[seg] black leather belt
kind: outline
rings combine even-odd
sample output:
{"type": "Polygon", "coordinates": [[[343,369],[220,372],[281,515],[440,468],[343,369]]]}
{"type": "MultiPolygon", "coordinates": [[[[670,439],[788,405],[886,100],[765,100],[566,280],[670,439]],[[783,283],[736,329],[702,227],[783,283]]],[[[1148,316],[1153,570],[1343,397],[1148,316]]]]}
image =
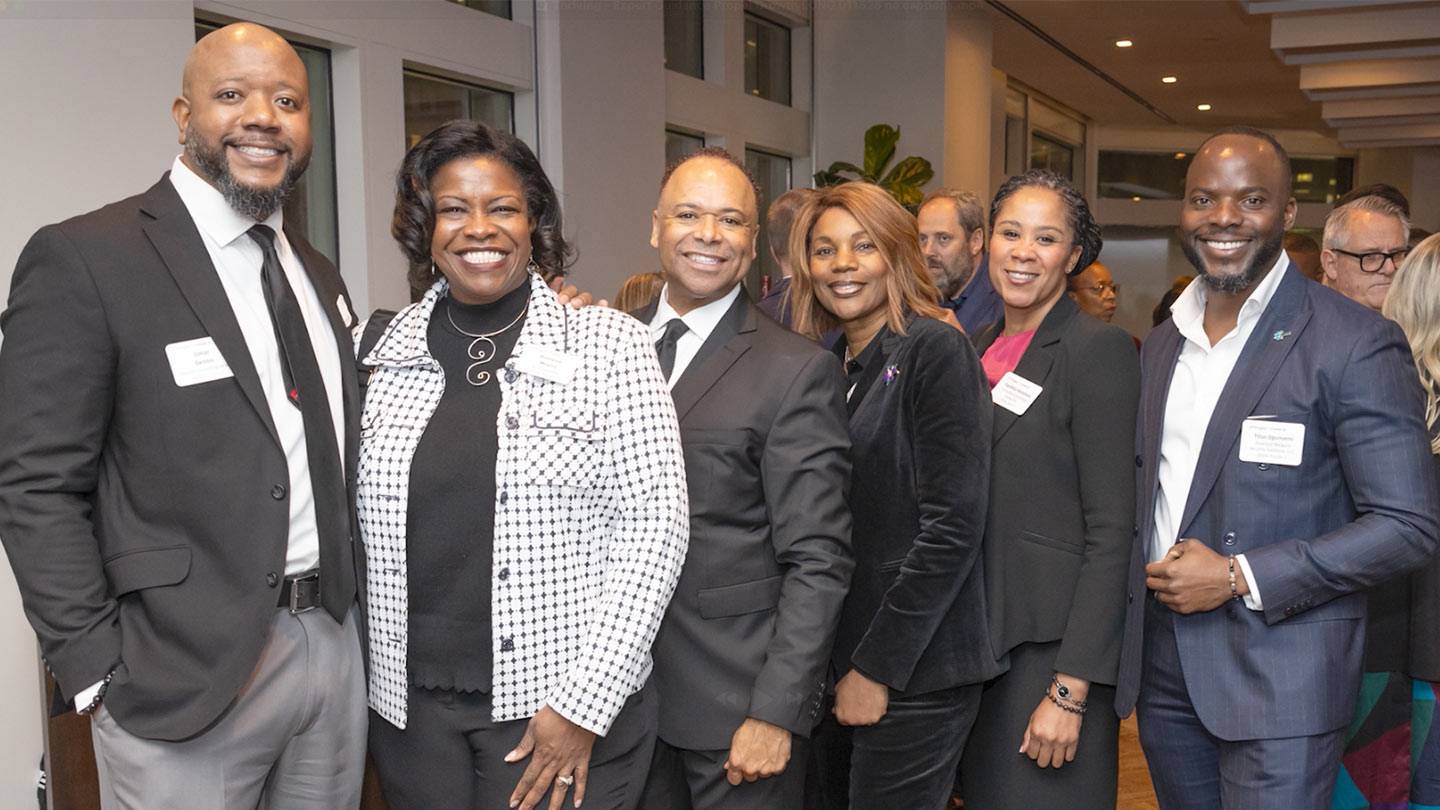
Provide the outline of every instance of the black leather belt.
{"type": "Polygon", "coordinates": [[[287,607],[292,615],[309,611],[320,606],[321,592],[320,571],[312,570],[285,578],[279,596],[278,607],[287,607]]]}

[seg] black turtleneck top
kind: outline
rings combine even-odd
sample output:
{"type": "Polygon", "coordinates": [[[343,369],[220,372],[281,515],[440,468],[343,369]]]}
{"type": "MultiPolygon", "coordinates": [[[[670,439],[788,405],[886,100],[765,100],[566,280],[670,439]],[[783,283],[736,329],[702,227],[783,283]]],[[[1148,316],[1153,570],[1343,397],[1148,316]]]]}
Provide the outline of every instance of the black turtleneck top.
{"type": "Polygon", "coordinates": [[[529,283],[525,283],[490,304],[470,306],[446,297],[436,303],[427,332],[428,348],[445,373],[445,390],[417,446],[410,470],[406,548],[408,571],[408,663],[410,682],[417,687],[483,693],[491,689],[491,579],[498,442],[496,426],[501,400],[499,375],[512,352],[528,311],[529,283]],[[494,357],[472,369],[471,335],[497,332],[490,339],[494,344],[494,357]],[[489,371],[489,380],[480,386],[470,381],[480,371],[489,371]]]}

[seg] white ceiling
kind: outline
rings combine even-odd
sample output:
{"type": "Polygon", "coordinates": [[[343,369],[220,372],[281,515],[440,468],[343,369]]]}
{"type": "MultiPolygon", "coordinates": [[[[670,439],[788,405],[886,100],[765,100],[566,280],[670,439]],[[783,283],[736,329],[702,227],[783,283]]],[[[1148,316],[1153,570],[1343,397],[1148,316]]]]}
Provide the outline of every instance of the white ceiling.
{"type": "Polygon", "coordinates": [[[1426,0],[998,0],[1004,6],[1145,103],[1134,98],[999,10],[995,13],[994,64],[1003,72],[1110,127],[1164,127],[1170,124],[1146,104],[1182,127],[1206,130],[1229,124],[1247,124],[1269,129],[1301,129],[1336,135],[1349,147],[1440,144],[1440,1],[1426,0]],[[1119,39],[1132,39],[1133,47],[1116,48],[1119,39]],[[1165,75],[1177,76],[1176,84],[1162,84],[1165,75]],[[1201,102],[1213,105],[1207,113],[1196,109],[1201,102]]]}

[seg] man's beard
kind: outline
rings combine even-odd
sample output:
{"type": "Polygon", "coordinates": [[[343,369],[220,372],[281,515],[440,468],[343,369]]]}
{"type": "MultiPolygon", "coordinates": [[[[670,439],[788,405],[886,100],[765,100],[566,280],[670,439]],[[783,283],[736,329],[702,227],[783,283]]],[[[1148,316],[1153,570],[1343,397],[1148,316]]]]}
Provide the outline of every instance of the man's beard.
{"type": "Polygon", "coordinates": [[[1217,276],[1207,271],[1205,261],[1194,244],[1194,238],[1187,237],[1180,240],[1182,252],[1199,273],[1202,281],[1210,291],[1225,293],[1240,293],[1252,288],[1258,281],[1273,265],[1283,247],[1284,232],[1277,232],[1272,238],[1262,243],[1242,272],[1237,275],[1217,276]]]}
{"type": "Polygon", "coordinates": [[[975,272],[975,263],[970,263],[967,267],[955,268],[947,266],[942,262],[933,264],[927,259],[927,268],[941,295],[943,300],[951,300],[962,291],[975,272]]]}
{"type": "Polygon", "coordinates": [[[208,143],[191,128],[186,127],[185,151],[200,174],[213,184],[233,210],[242,216],[260,223],[281,208],[308,166],[308,158],[297,161],[291,152],[287,152],[287,168],[281,182],[271,188],[259,188],[242,184],[230,173],[224,145],[214,146],[208,143]]]}

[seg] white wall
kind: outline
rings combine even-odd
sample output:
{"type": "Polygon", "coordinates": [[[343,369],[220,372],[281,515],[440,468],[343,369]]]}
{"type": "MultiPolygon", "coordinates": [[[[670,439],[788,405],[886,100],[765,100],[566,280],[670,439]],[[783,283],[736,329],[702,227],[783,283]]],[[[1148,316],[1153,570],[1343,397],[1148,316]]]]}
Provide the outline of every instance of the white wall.
{"type": "Polygon", "coordinates": [[[872,0],[858,0],[852,3],[815,3],[813,26],[816,75],[813,119],[816,169],[840,159],[860,166],[863,156],[863,135],[871,125],[883,123],[899,127],[901,133],[895,160],[914,155],[928,159],[936,171],[936,186],[946,175],[945,123],[947,14],[944,3],[885,3],[872,0]]]}
{"type": "Polygon", "coordinates": [[[1418,147],[1414,148],[1376,148],[1360,150],[1357,162],[1356,187],[1377,183],[1387,183],[1396,187],[1409,198],[1413,225],[1432,231],[1440,230],[1440,147],[1418,147]]]}
{"type": "Polygon", "coordinates": [[[628,275],[657,269],[655,250],[649,246],[650,214],[656,203],[658,181],[664,166],[665,72],[663,65],[663,21],[659,4],[543,3],[539,8],[539,93],[551,98],[544,110],[560,113],[560,126],[542,115],[542,159],[561,197],[567,233],[580,252],[571,281],[599,297],[611,298],[628,275]]]}

